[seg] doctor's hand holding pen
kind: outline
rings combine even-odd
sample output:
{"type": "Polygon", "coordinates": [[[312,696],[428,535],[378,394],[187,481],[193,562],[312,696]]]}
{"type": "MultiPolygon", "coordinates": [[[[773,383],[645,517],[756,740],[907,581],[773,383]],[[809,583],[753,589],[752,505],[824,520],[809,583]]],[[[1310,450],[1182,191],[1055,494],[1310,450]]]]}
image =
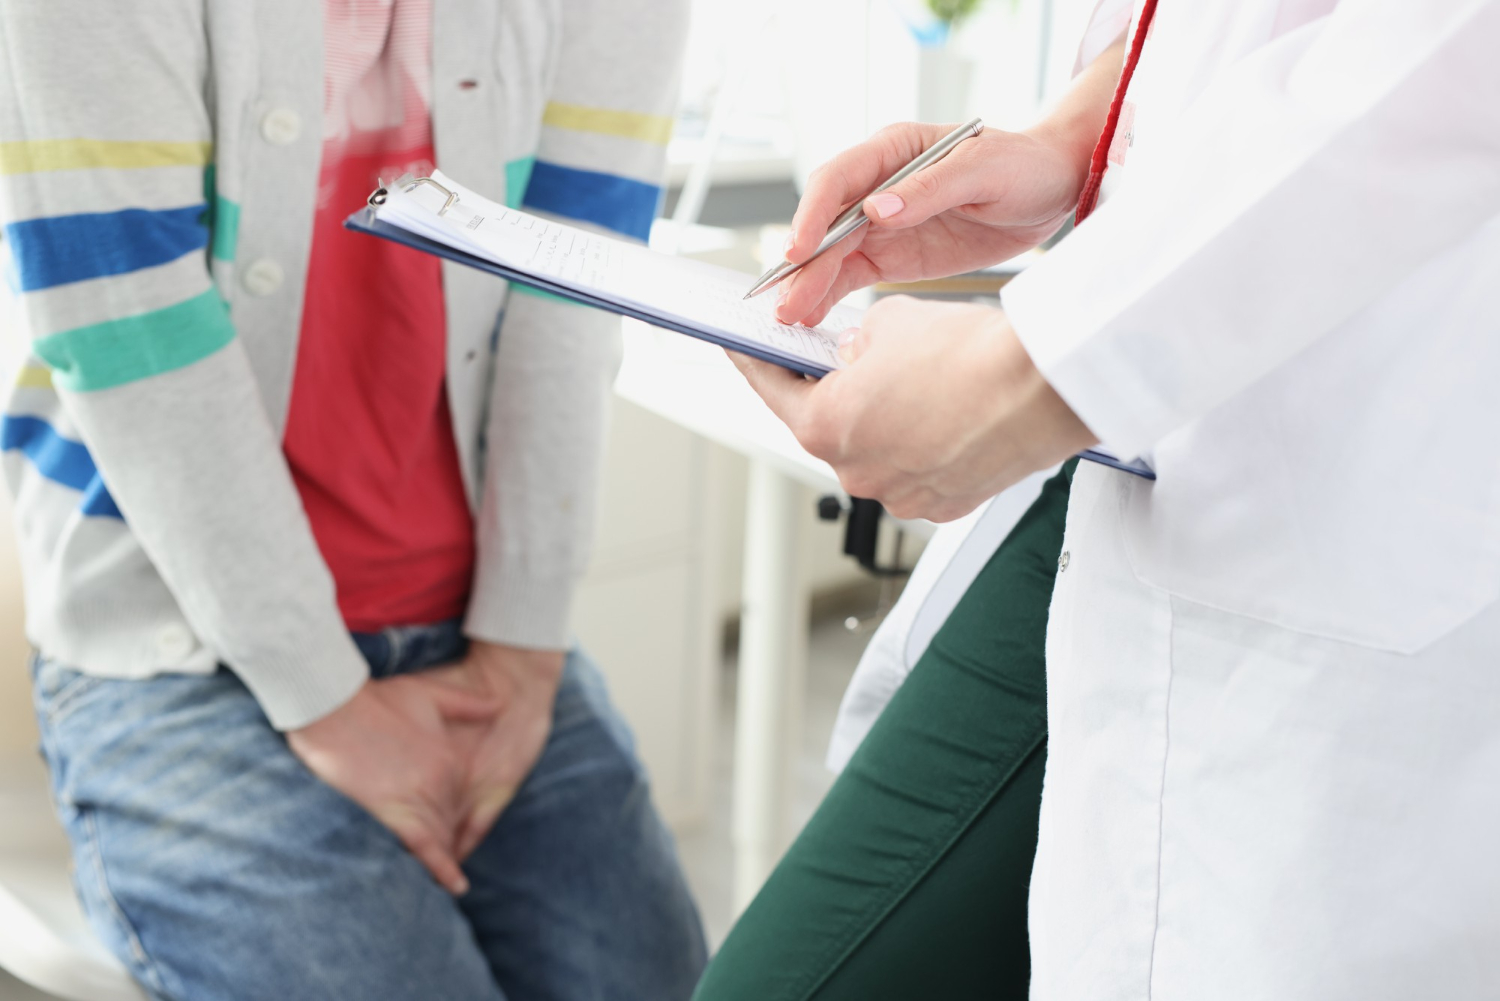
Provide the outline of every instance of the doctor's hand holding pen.
{"type": "Polygon", "coordinates": [[[795,265],[811,257],[836,216],[862,199],[871,224],[804,266],[778,289],[777,317],[784,322],[816,324],[849,292],[883,281],[909,281],[953,275],[999,263],[1040,244],[1062,227],[1075,209],[1123,60],[1123,42],[1106,51],[1082,73],[1054,111],[1034,128],[1016,134],[990,128],[956,147],[946,157],[878,194],[865,195],[948,133],[952,126],[914,123],[893,124],[814,171],[794,217],[784,255],[795,265]]]}
{"type": "MultiPolygon", "coordinates": [[[[1001,310],[895,297],[878,302],[839,347],[848,367],[814,382],[776,366],[738,355],[731,356],[755,389],[811,453],[831,463],[850,495],[880,500],[896,517],[952,521],[1019,480],[1098,442],[1038,371],[1001,310]]],[[[861,198],[872,224],[831,248],[783,282],[776,313],[783,322],[817,323],[847,293],[879,281],[940,277],[995,264],[1037,245],[1062,227],[1077,204],[1124,60],[1122,42],[1103,53],[1081,74],[1057,108],[1038,127],[1020,134],[988,129],[938,162],[867,198],[865,194],[947,131],[947,126],[897,125],[840,155],[813,175],[794,219],[786,260],[794,264],[810,259],[831,222],[861,198]]]]}

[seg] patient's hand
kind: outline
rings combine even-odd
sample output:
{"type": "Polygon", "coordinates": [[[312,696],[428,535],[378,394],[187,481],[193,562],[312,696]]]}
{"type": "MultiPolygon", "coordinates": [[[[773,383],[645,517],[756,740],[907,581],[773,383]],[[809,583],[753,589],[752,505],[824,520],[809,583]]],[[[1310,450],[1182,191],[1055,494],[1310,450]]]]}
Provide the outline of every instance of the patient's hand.
{"type": "Polygon", "coordinates": [[[468,882],[460,868],[459,833],[469,819],[470,754],[458,738],[460,727],[476,727],[499,716],[500,702],[477,688],[444,684],[423,674],[367,682],[350,701],[333,713],[287,735],[289,746],[314,774],[361,805],[394,832],[442,886],[459,896],[468,890],[468,882]]]}
{"type": "Polygon", "coordinates": [[[455,684],[501,706],[495,717],[453,726],[469,765],[465,802],[467,809],[456,834],[456,852],[459,859],[467,858],[482,841],[538,761],[551,731],[554,703],[562,673],[565,655],[562,651],[526,649],[474,641],[460,664],[427,674],[436,681],[455,684]]]}

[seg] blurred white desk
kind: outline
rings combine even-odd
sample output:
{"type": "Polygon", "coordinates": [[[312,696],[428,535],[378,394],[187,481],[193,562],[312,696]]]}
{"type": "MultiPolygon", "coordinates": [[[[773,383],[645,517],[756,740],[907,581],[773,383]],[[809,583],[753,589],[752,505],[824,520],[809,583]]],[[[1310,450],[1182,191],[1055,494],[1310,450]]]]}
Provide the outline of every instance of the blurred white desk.
{"type": "Polygon", "coordinates": [[[624,319],[625,356],[615,388],[620,397],[754,460],[767,463],[792,480],[825,492],[841,492],[833,467],[806,452],[787,428],[755,394],[721,348],[687,336],[649,326],[641,321],[624,319]]]}
{"type": "Polygon", "coordinates": [[[706,343],[629,320],[624,324],[625,358],[615,389],[622,398],[750,458],[740,649],[733,804],[733,832],[736,862],[734,893],[737,909],[746,906],[780,857],[786,832],[786,794],[800,708],[808,629],[808,587],[802,568],[799,533],[805,484],[825,493],[841,491],[832,467],[808,454],[744,381],[722,350],[706,343]]]}

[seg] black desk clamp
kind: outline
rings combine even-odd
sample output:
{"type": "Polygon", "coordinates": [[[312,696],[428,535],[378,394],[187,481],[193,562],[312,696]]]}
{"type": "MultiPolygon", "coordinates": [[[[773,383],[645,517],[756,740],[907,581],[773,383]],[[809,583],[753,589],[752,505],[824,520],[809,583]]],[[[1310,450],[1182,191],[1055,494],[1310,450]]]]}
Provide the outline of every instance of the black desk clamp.
{"type": "Polygon", "coordinates": [[[837,495],[825,495],[818,500],[818,517],[824,521],[836,521],[842,516],[847,516],[843,553],[854,558],[863,569],[881,581],[880,596],[875,613],[862,619],[853,615],[845,619],[845,626],[852,632],[864,632],[876,627],[889,611],[899,593],[898,583],[911,574],[911,569],[900,565],[905,532],[898,528],[895,534],[893,561],[891,565],[880,565],[878,553],[881,521],[886,511],[878,501],[851,497],[847,507],[837,495]]]}

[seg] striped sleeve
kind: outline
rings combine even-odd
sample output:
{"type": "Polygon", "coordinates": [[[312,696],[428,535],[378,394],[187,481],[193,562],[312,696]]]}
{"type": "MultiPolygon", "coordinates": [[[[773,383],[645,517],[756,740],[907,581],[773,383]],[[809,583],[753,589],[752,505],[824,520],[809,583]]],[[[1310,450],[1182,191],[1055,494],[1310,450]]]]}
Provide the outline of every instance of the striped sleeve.
{"type": "MultiPolygon", "coordinates": [[[[619,362],[619,320],[610,315],[524,292],[510,297],[501,329],[487,427],[488,455],[477,527],[480,551],[467,622],[470,636],[527,647],[556,648],[568,645],[571,595],[590,553],[595,517],[595,498],[610,390],[619,362]]],[[[526,209],[615,235],[645,242],[661,205],[667,145],[672,132],[688,18],[688,0],[572,0],[562,5],[559,57],[535,161],[512,165],[511,192],[523,191],[526,209]]]]}
{"type": "Polygon", "coordinates": [[[210,262],[232,247],[236,208],[214,190],[212,125],[207,108],[209,62],[201,1],[161,0],[146,15],[133,4],[98,4],[82,0],[0,0],[0,219],[12,259],[7,278],[17,293],[32,353],[49,371],[29,392],[32,412],[6,414],[2,443],[49,481],[76,491],[83,516],[123,518],[178,602],[202,644],[240,673],[278,727],[300,726],[343,703],[367,674],[338,614],[331,577],[320,559],[227,306],[211,279],[210,262]]]}
{"type": "Polygon", "coordinates": [[[524,208],[594,227],[644,242],[660,206],[665,152],[672,134],[687,19],[687,3],[673,0],[662,2],[584,0],[564,5],[563,36],[553,92],[543,114],[540,147],[525,190],[524,208]]]}

